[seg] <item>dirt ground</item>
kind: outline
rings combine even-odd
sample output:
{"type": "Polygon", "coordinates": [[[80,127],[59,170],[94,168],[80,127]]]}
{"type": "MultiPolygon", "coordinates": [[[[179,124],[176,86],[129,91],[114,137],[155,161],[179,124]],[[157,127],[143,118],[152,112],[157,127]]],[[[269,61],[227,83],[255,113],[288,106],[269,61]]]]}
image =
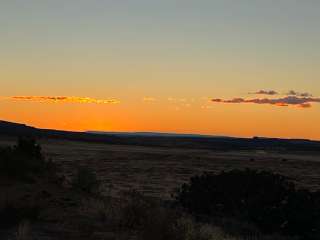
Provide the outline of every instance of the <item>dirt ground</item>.
{"type": "MultiPolygon", "coordinates": [[[[223,170],[246,168],[251,168],[263,170],[270,170],[288,176],[298,183],[299,186],[315,190],[320,190],[320,156],[312,153],[283,153],[259,151],[218,152],[216,151],[192,149],[181,149],[158,147],[150,147],[123,145],[115,145],[55,140],[41,140],[40,143],[46,156],[59,163],[67,177],[71,177],[77,164],[86,165],[96,170],[99,177],[103,183],[104,191],[116,195],[121,191],[133,188],[143,192],[147,195],[168,199],[177,187],[188,180],[192,176],[206,171],[219,172],[223,170]]],[[[15,143],[14,139],[2,139],[0,141],[0,146],[5,145],[11,145],[15,143]]]]}

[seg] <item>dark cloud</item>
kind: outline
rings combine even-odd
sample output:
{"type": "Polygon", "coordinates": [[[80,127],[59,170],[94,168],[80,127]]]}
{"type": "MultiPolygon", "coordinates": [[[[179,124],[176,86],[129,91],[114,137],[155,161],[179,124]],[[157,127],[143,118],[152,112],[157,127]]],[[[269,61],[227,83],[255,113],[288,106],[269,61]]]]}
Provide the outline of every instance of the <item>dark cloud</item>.
{"type": "Polygon", "coordinates": [[[290,106],[290,105],[304,108],[308,108],[312,106],[311,103],[320,103],[320,98],[305,97],[287,96],[287,97],[271,99],[269,98],[257,98],[253,99],[235,98],[229,100],[221,99],[214,99],[210,100],[213,102],[220,103],[232,103],[236,104],[243,103],[264,104],[268,104],[278,106],[290,106]]]}
{"type": "MultiPolygon", "coordinates": [[[[306,97],[312,97],[313,95],[307,92],[300,92],[292,90],[291,90],[284,94],[285,95],[289,96],[306,97]]],[[[249,94],[262,95],[276,95],[280,94],[276,91],[272,90],[260,90],[258,91],[249,93],[249,94]]]]}
{"type": "Polygon", "coordinates": [[[312,97],[313,95],[309,93],[305,92],[299,92],[292,90],[291,90],[285,95],[292,96],[307,97],[312,97]]]}
{"type": "Polygon", "coordinates": [[[259,90],[259,91],[251,93],[249,94],[264,95],[276,95],[279,93],[273,90],[259,90]]]}

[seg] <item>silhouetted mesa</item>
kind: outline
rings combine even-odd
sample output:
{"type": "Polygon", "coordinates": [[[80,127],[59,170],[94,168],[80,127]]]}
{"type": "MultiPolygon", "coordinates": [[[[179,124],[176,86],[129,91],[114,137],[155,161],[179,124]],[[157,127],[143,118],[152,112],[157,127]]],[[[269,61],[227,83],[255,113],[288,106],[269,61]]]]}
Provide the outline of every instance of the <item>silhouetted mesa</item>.
{"type": "Polygon", "coordinates": [[[301,139],[290,139],[268,138],[259,137],[247,138],[221,137],[204,135],[190,134],[155,133],[147,133],[143,132],[133,133],[109,132],[77,132],[57,130],[47,129],[41,129],[28,126],[24,124],[13,123],[4,121],[0,121],[0,135],[13,136],[13,137],[22,136],[31,136],[39,138],[50,138],[90,142],[97,142],[113,144],[120,144],[146,146],[169,147],[178,148],[207,149],[220,151],[231,150],[260,150],[283,151],[305,151],[320,152],[320,141],[316,141],[301,139]]]}

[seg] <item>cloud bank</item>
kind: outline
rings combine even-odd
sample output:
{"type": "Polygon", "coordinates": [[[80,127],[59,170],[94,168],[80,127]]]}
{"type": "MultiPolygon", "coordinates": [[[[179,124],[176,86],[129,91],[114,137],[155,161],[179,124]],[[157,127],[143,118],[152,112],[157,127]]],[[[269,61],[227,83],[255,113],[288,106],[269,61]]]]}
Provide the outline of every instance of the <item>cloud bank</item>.
{"type": "Polygon", "coordinates": [[[98,99],[87,97],[66,96],[12,96],[10,97],[6,97],[7,100],[20,101],[40,102],[57,103],[73,103],[94,104],[115,104],[120,103],[120,101],[116,99],[110,98],[112,99],[98,99]]]}
{"type": "Polygon", "coordinates": [[[262,104],[266,104],[285,107],[290,106],[295,106],[303,108],[308,108],[312,106],[311,103],[320,103],[320,98],[307,97],[287,96],[286,97],[280,98],[258,98],[250,99],[238,98],[234,98],[229,100],[223,99],[211,99],[212,102],[219,103],[228,103],[239,104],[243,103],[262,104]]]}

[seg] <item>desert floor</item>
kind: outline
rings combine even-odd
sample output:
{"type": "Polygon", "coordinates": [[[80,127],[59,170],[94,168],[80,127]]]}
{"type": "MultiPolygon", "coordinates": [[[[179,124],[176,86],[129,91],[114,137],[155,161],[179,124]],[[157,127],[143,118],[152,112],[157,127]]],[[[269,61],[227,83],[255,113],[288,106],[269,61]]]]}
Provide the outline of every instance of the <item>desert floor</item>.
{"type": "MultiPolygon", "coordinates": [[[[168,199],[177,187],[188,180],[192,176],[206,171],[213,172],[219,172],[223,170],[236,169],[251,168],[263,170],[270,170],[288,176],[298,183],[299,186],[308,188],[313,190],[320,189],[320,155],[312,153],[283,153],[260,151],[242,151],[235,152],[231,151],[225,152],[214,151],[198,149],[181,149],[158,147],[150,147],[123,145],[112,145],[100,143],[90,143],[48,139],[39,141],[46,156],[59,164],[62,168],[65,175],[70,178],[74,172],[77,164],[86,165],[94,169],[103,183],[104,192],[116,195],[122,190],[135,189],[141,191],[147,195],[168,199]]],[[[0,138],[0,146],[15,144],[15,139],[0,138]]]]}

